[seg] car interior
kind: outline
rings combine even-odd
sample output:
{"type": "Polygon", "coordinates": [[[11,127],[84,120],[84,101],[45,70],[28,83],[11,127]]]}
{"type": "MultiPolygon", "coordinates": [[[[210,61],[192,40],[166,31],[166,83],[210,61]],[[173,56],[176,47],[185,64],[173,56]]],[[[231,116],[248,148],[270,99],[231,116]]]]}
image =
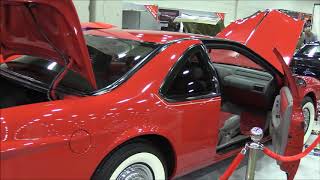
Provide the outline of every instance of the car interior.
{"type": "Polygon", "coordinates": [[[267,133],[268,125],[271,118],[271,113],[275,97],[279,91],[277,84],[273,76],[257,64],[248,58],[232,50],[213,50],[209,50],[209,55],[218,76],[222,99],[219,136],[217,152],[221,154],[225,153],[243,146],[249,137],[251,128],[256,127],[260,127],[267,133]]]}
{"type": "Polygon", "coordinates": [[[23,83],[18,83],[11,79],[0,76],[0,84],[6,84],[0,88],[0,109],[17,106],[28,104],[43,102],[49,101],[49,100],[46,93],[41,92],[37,91],[32,88],[27,87],[20,85],[23,83]]]}

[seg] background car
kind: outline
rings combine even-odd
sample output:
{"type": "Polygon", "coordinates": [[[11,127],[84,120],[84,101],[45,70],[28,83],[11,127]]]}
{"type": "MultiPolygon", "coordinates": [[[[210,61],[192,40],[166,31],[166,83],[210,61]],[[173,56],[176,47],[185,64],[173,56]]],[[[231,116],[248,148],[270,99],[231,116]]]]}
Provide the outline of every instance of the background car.
{"type": "Polygon", "coordinates": [[[305,136],[304,141],[306,142],[311,133],[312,129],[313,129],[318,116],[319,110],[318,103],[317,103],[320,99],[316,99],[317,95],[320,91],[320,46],[319,42],[315,42],[308,44],[304,45],[301,49],[296,52],[293,59],[290,64],[291,69],[293,74],[295,74],[297,79],[297,83],[302,96],[304,97],[302,104],[305,120],[305,136]]]}
{"type": "Polygon", "coordinates": [[[308,140],[311,134],[313,129],[316,128],[316,123],[315,121],[319,120],[319,113],[320,108],[319,104],[320,98],[320,81],[317,79],[312,77],[306,76],[297,76],[299,75],[295,76],[300,95],[303,97],[301,104],[303,110],[305,125],[305,129],[304,142],[305,144],[308,140]]]}
{"type": "Polygon", "coordinates": [[[316,78],[320,80],[320,46],[319,42],[315,42],[313,43],[307,44],[305,45],[299,50],[295,53],[293,60],[290,66],[291,66],[293,74],[297,74],[303,76],[308,76],[316,78]]]}

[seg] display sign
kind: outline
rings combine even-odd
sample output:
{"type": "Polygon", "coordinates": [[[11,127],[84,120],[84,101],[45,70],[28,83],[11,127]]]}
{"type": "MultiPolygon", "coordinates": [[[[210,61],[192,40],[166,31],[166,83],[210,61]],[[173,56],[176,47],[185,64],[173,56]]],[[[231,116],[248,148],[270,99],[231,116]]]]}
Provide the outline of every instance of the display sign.
{"type": "Polygon", "coordinates": [[[225,15],[225,13],[214,13],[223,21],[224,21],[225,15]]]}
{"type": "Polygon", "coordinates": [[[157,5],[145,5],[145,7],[151,14],[156,20],[157,22],[158,20],[158,15],[159,9],[157,5]]]}

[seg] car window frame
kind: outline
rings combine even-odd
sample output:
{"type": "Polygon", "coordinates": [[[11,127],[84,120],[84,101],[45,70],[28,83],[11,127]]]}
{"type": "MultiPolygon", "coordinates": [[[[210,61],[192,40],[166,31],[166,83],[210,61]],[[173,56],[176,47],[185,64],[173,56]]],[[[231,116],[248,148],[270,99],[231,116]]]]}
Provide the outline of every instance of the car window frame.
{"type": "Polygon", "coordinates": [[[217,97],[221,97],[221,92],[220,83],[217,72],[210,61],[210,59],[207,53],[207,51],[206,47],[202,44],[196,44],[192,46],[191,46],[187,49],[185,51],[170,69],[162,83],[159,90],[159,95],[166,101],[171,103],[182,102],[197,100],[214,98],[217,97]],[[183,96],[176,98],[169,97],[165,94],[168,90],[169,86],[174,79],[177,74],[178,74],[185,63],[189,54],[193,52],[199,50],[200,50],[202,58],[203,63],[207,66],[209,71],[211,72],[211,76],[215,78],[217,83],[216,92],[212,92],[202,95],[183,97],[183,96]]]}

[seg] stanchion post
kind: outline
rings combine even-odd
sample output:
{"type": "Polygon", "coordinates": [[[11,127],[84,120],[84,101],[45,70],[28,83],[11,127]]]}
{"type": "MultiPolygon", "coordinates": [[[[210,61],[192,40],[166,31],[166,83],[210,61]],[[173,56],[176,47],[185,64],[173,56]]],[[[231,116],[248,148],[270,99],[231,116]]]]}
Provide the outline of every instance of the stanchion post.
{"type": "Polygon", "coordinates": [[[260,142],[263,137],[263,131],[262,129],[258,127],[255,127],[251,129],[251,135],[250,135],[252,142],[249,144],[246,145],[249,147],[249,156],[247,168],[246,173],[246,180],[254,180],[256,166],[257,154],[259,150],[261,150],[262,145],[261,144],[260,142]]]}

